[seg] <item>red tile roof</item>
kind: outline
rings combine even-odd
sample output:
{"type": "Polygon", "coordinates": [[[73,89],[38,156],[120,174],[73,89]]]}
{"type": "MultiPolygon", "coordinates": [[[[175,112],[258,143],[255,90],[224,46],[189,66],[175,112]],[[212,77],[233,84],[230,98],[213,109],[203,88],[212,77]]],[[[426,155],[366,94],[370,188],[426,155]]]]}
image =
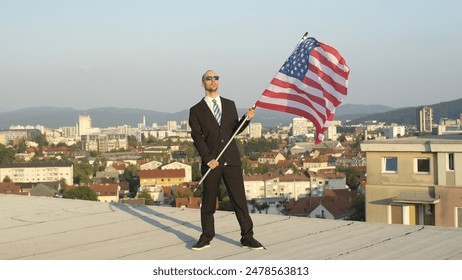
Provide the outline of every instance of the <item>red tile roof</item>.
{"type": "Polygon", "coordinates": [[[166,170],[140,170],[140,178],[181,178],[185,177],[185,170],[183,169],[168,169],[166,170]]]}

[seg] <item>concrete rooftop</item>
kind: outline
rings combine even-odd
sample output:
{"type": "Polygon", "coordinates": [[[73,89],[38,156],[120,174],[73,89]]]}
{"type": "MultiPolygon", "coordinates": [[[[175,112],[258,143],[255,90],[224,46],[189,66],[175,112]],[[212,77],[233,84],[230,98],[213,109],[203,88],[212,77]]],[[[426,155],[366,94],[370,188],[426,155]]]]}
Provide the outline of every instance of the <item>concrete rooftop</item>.
{"type": "Polygon", "coordinates": [[[132,206],[114,203],[107,203],[75,200],[0,194],[0,260],[160,260],[348,260],[462,260],[462,229],[427,226],[416,226],[376,224],[348,221],[338,221],[274,215],[253,214],[255,237],[266,246],[266,250],[255,251],[239,247],[239,228],[233,212],[217,211],[216,216],[216,230],[217,234],[210,247],[201,251],[190,251],[191,246],[195,243],[201,232],[199,210],[154,206],[132,206]]]}

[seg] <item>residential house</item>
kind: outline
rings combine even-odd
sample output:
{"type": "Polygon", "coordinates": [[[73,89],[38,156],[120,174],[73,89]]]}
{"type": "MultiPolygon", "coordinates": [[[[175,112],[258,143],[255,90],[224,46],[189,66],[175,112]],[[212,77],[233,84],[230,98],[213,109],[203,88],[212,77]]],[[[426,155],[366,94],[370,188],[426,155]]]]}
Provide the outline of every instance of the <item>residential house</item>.
{"type": "Polygon", "coordinates": [[[353,214],[354,211],[351,207],[351,203],[353,199],[357,194],[355,191],[350,191],[350,189],[345,189],[341,190],[324,190],[323,195],[315,197],[305,197],[298,200],[291,200],[286,204],[285,208],[282,212],[287,215],[294,216],[302,216],[312,218],[318,218],[338,220],[344,220],[353,214]]]}
{"type": "Polygon", "coordinates": [[[325,189],[343,189],[347,188],[346,181],[346,175],[340,172],[336,172],[335,169],[319,169],[317,172],[309,171],[310,181],[311,181],[310,188],[310,192],[311,196],[321,196],[324,192],[325,189]]]}
{"type": "Polygon", "coordinates": [[[151,197],[154,201],[155,204],[162,205],[164,204],[164,194],[163,189],[160,185],[157,185],[153,186],[141,186],[140,191],[146,191],[151,197]]]}
{"type": "Polygon", "coordinates": [[[3,182],[1,183],[0,184],[0,194],[22,194],[21,187],[13,182],[3,182]]]}
{"type": "Polygon", "coordinates": [[[119,182],[119,170],[117,170],[112,166],[105,168],[105,171],[97,172],[96,173],[96,183],[114,183],[119,182]]]}
{"type": "Polygon", "coordinates": [[[30,196],[40,196],[51,197],[55,197],[59,195],[59,191],[58,190],[41,183],[31,188],[33,189],[30,190],[30,196]]]}
{"type": "Polygon", "coordinates": [[[140,165],[140,170],[151,170],[158,169],[161,165],[162,167],[162,162],[153,160],[146,163],[140,165]]]}
{"type": "Polygon", "coordinates": [[[122,182],[118,182],[118,183],[120,187],[119,193],[119,197],[123,195],[124,196],[128,196],[130,192],[129,185],[130,183],[127,181],[120,181],[122,182]]]}
{"type": "MultiPolygon", "coordinates": [[[[180,208],[183,207],[189,208],[200,209],[201,207],[202,202],[202,198],[200,197],[184,197],[178,198],[178,196],[175,200],[175,206],[180,208]]],[[[217,203],[216,209],[218,209],[218,200],[217,203]]]]}
{"type": "Polygon", "coordinates": [[[109,174],[114,174],[116,171],[118,175],[123,175],[126,167],[127,167],[126,163],[124,162],[115,162],[106,167],[104,171],[109,174]]]}
{"type": "Polygon", "coordinates": [[[150,186],[154,185],[167,186],[178,185],[184,182],[185,174],[185,169],[175,169],[171,170],[141,170],[139,175],[140,179],[140,186],[150,186]]]}
{"type": "Polygon", "coordinates": [[[186,164],[179,162],[174,162],[167,164],[160,167],[161,170],[165,170],[184,169],[185,171],[185,176],[183,180],[185,182],[191,182],[192,180],[192,169],[191,165],[186,164]]]}
{"type": "Polygon", "coordinates": [[[119,198],[120,187],[118,183],[114,183],[110,184],[89,184],[89,188],[90,186],[95,192],[98,196],[98,200],[102,202],[118,202],[119,198]]]}
{"type": "Polygon", "coordinates": [[[247,201],[255,198],[260,198],[273,197],[278,196],[278,192],[279,174],[275,173],[265,173],[267,174],[249,175],[243,175],[243,177],[247,201]]]}
{"type": "Polygon", "coordinates": [[[327,155],[318,155],[320,156],[312,157],[308,156],[303,159],[303,169],[306,170],[315,171],[322,168],[333,168],[328,165],[329,156],[327,155]]]}
{"type": "MultiPolygon", "coordinates": [[[[98,197],[98,201],[105,202],[117,202],[119,201],[119,197],[120,187],[118,183],[113,183],[111,184],[91,184],[85,185],[92,189],[97,195],[98,197]]],[[[79,186],[77,185],[71,185],[66,187],[66,192],[68,192],[73,189],[79,186]]]]}
{"type": "Polygon", "coordinates": [[[311,142],[296,142],[290,149],[291,153],[294,154],[301,154],[299,153],[310,154],[316,150],[324,150],[324,151],[328,150],[330,151],[335,150],[337,154],[340,151],[345,149],[339,141],[336,141],[326,140],[319,144],[315,144],[311,142]]]}
{"type": "Polygon", "coordinates": [[[299,160],[280,160],[276,165],[276,167],[277,169],[282,171],[283,174],[293,174],[294,172],[295,171],[291,168],[294,167],[298,170],[302,169],[303,167],[303,165],[301,161],[299,160]]]}
{"type": "Polygon", "coordinates": [[[361,149],[366,152],[367,166],[366,214],[366,222],[378,222],[392,224],[431,225],[453,227],[462,227],[462,135],[449,135],[421,138],[407,138],[362,142],[361,149]]]}
{"type": "Polygon", "coordinates": [[[346,220],[354,213],[354,209],[351,207],[353,198],[357,195],[356,191],[352,191],[349,189],[324,189],[324,195],[319,202],[319,205],[313,209],[308,216],[312,218],[318,218],[338,220],[346,220]]]}
{"type": "Polygon", "coordinates": [[[262,164],[266,163],[269,164],[276,164],[281,160],[285,160],[285,157],[279,152],[262,152],[260,155],[259,159],[258,157],[258,162],[262,164]]]}
{"type": "Polygon", "coordinates": [[[283,206],[286,201],[288,201],[284,198],[280,197],[271,197],[269,198],[261,198],[253,199],[250,204],[249,202],[248,208],[249,207],[251,213],[267,214],[278,215],[282,214],[280,211],[284,209],[283,206]],[[266,203],[267,208],[263,210],[259,209],[259,206],[265,205],[266,203]]]}
{"type": "Polygon", "coordinates": [[[285,197],[289,199],[293,198],[297,200],[301,197],[306,197],[310,192],[310,184],[311,186],[310,177],[305,174],[292,174],[282,175],[282,173],[279,177],[279,183],[277,187],[275,187],[277,195],[280,197],[285,197]]]}

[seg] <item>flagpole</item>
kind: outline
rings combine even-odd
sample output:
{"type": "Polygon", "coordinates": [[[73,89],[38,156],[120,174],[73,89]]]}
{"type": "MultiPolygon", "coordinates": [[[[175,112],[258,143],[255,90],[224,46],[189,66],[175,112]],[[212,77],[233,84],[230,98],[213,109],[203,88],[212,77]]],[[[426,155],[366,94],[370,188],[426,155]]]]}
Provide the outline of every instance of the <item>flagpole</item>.
{"type": "MultiPolygon", "coordinates": [[[[247,116],[245,115],[241,118],[239,127],[237,128],[232,136],[222,150],[215,160],[219,160],[225,151],[232,141],[236,136],[239,132],[247,120],[247,116]]],[[[198,186],[202,185],[201,184],[210,172],[212,169],[209,167],[206,173],[204,174],[199,182],[198,186]]],[[[255,110],[255,105],[250,109],[255,110]]]]}

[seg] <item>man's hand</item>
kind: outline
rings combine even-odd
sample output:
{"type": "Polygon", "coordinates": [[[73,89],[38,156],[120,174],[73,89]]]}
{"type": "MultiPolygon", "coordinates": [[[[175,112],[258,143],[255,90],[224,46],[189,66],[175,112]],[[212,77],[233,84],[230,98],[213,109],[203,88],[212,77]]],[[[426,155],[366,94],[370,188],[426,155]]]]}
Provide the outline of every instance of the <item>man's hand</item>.
{"type": "Polygon", "coordinates": [[[210,169],[213,169],[219,166],[219,162],[216,160],[214,159],[210,161],[207,165],[208,165],[210,169]]]}
{"type": "Polygon", "coordinates": [[[254,108],[250,108],[250,110],[249,108],[246,114],[246,118],[248,122],[249,121],[255,116],[255,110],[254,108]]]}

